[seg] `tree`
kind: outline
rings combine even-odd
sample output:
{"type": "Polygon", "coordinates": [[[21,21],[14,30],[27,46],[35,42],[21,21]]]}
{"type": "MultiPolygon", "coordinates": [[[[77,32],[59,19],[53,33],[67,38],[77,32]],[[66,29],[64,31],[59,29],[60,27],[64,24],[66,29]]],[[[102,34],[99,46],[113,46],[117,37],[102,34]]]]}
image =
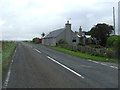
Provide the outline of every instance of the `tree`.
{"type": "Polygon", "coordinates": [[[113,26],[103,23],[104,24],[98,24],[93,27],[90,31],[91,35],[91,37],[96,38],[98,40],[99,40],[100,45],[105,46],[106,45],[107,37],[109,37],[112,32],[112,30],[114,30],[113,26]]]}
{"type": "Polygon", "coordinates": [[[34,37],[32,41],[37,44],[40,43],[40,38],[36,38],[38,37],[35,38],[34,37]]]}
{"type": "Polygon", "coordinates": [[[43,38],[45,35],[45,33],[40,34],[42,35],[43,38]]]}

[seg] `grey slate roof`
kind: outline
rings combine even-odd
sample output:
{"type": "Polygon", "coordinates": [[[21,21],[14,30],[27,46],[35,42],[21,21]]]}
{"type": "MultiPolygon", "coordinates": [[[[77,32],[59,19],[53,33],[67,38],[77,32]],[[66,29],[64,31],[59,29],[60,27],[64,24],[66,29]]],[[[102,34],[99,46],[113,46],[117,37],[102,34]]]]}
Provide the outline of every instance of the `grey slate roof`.
{"type": "Polygon", "coordinates": [[[52,38],[56,37],[66,29],[64,28],[62,28],[51,32],[46,36],[44,37],[47,38],[52,38]]]}

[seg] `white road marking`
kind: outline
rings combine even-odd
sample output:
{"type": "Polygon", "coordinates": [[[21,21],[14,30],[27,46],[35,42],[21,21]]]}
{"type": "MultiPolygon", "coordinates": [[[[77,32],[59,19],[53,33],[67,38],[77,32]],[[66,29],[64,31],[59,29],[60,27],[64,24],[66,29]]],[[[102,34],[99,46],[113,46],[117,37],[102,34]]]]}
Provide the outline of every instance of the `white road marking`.
{"type": "Polygon", "coordinates": [[[91,62],[98,63],[100,62],[94,61],[91,62]]]}
{"type": "Polygon", "coordinates": [[[48,56],[47,57],[47,58],[58,64],[71,72],[78,76],[82,78],[85,78],[83,76],[76,72],[64,65],[52,58],[48,56]]]}
{"type": "Polygon", "coordinates": [[[114,66],[109,66],[112,68],[118,69],[118,67],[114,66]]]}
{"type": "Polygon", "coordinates": [[[95,63],[99,63],[99,62],[91,60],[87,60],[95,63]]]}
{"type": "Polygon", "coordinates": [[[16,54],[16,50],[15,48],[15,52],[16,54]]]}
{"type": "Polygon", "coordinates": [[[84,65],[80,65],[80,67],[84,67],[91,68],[93,66],[84,65]]]}
{"type": "Polygon", "coordinates": [[[10,78],[11,70],[13,62],[13,61],[12,59],[10,65],[7,75],[7,77],[3,85],[3,88],[7,88],[8,83],[10,78]]]}
{"type": "Polygon", "coordinates": [[[106,65],[108,64],[102,63],[100,64],[102,65],[106,65]]]}
{"type": "Polygon", "coordinates": [[[87,61],[91,61],[93,60],[89,60],[87,61]]]}
{"type": "Polygon", "coordinates": [[[39,50],[35,49],[38,53],[41,53],[39,50]]]}
{"type": "MultiPolygon", "coordinates": [[[[99,62],[90,60],[90,59],[87,60],[95,63],[99,63],[99,62]]],[[[119,68],[115,66],[110,66],[109,67],[117,69],[119,68]]],[[[103,63],[100,63],[102,65],[108,66],[107,64],[103,63]]]]}

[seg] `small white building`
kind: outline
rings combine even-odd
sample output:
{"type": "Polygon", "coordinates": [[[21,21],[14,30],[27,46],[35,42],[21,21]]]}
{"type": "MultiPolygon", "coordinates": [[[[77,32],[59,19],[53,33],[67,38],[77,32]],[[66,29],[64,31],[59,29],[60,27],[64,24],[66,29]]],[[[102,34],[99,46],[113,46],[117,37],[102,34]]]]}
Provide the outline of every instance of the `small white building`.
{"type": "Polygon", "coordinates": [[[60,28],[62,29],[55,30],[51,32],[46,36],[42,39],[42,44],[50,46],[56,46],[59,40],[62,39],[66,41],[67,41],[67,43],[71,45],[76,44],[80,43],[79,42],[79,38],[71,29],[71,25],[68,20],[66,24],[65,23],[65,28],[60,28]]]}

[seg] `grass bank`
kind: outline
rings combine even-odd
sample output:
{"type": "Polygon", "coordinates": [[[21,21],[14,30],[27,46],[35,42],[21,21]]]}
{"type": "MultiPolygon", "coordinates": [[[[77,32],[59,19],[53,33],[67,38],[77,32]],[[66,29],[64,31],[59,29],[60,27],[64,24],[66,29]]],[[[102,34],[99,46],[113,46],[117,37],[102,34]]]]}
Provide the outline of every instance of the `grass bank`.
{"type": "Polygon", "coordinates": [[[17,42],[2,42],[2,71],[3,75],[8,68],[13,55],[15,48],[17,44],[17,42]]]}
{"type": "Polygon", "coordinates": [[[23,41],[26,43],[31,44],[36,44],[34,42],[30,41],[23,41]]]}
{"type": "Polygon", "coordinates": [[[2,74],[2,42],[0,42],[0,78],[2,74]]]}
{"type": "Polygon", "coordinates": [[[66,48],[56,47],[49,47],[49,48],[62,52],[72,55],[78,57],[86,59],[89,59],[97,61],[108,62],[118,62],[118,60],[117,59],[113,59],[104,57],[92,56],[88,54],[79,52],[77,52],[65,49],[66,48]]]}

